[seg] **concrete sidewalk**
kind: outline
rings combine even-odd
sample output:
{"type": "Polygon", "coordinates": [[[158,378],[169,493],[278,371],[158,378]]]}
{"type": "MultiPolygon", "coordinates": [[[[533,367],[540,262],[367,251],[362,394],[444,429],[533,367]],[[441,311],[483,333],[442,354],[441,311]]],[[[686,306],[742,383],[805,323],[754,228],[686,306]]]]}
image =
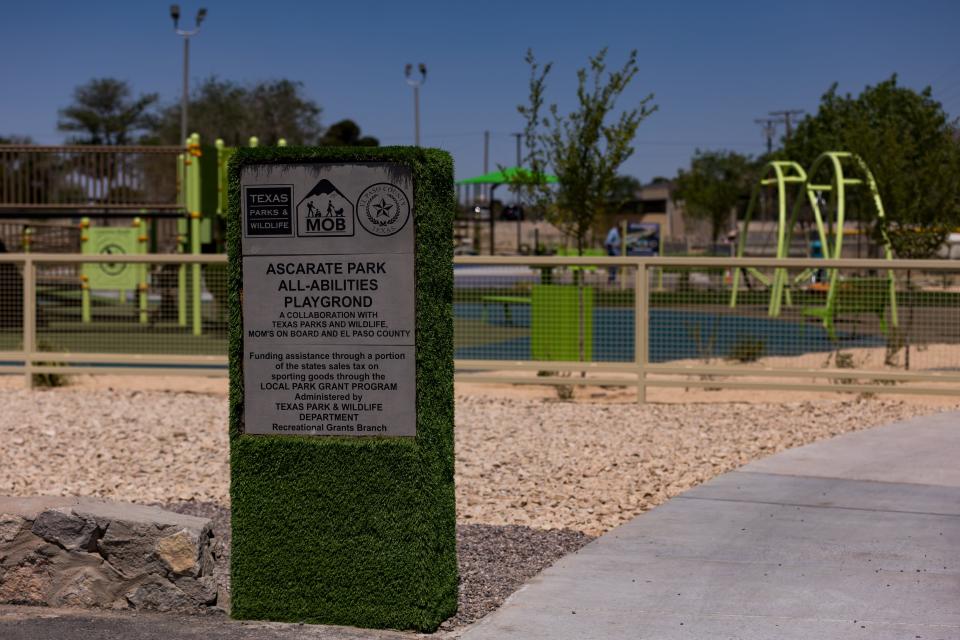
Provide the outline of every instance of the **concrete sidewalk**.
{"type": "Polygon", "coordinates": [[[717,478],[621,526],[539,575],[498,610],[461,635],[464,640],[504,639],[759,639],[960,639],[960,413],[947,413],[846,435],[778,454],[717,478]]]}

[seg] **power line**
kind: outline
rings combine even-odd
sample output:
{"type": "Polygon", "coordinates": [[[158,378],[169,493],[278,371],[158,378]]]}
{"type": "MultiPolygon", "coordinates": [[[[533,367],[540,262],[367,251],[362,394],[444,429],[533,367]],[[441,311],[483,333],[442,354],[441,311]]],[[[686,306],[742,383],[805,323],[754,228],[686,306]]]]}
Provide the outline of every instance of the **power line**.
{"type": "Polygon", "coordinates": [[[960,71],[960,63],[955,63],[936,76],[936,78],[927,84],[936,91],[936,87],[941,81],[953,76],[955,72],[960,71]]]}
{"type": "Polygon", "coordinates": [[[785,123],[785,141],[788,143],[792,132],[791,121],[792,116],[804,114],[806,110],[800,109],[784,109],[786,110],[772,111],[768,112],[770,116],[777,116],[780,122],[785,123]]]}

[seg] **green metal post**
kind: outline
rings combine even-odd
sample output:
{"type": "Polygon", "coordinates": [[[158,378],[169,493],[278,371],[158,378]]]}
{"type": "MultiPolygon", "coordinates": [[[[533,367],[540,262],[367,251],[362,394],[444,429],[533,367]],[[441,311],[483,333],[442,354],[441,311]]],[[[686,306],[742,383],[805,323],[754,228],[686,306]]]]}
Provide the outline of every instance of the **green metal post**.
{"type": "MultiPolygon", "coordinates": [[[[864,175],[864,181],[871,195],[874,202],[878,219],[880,223],[879,227],[884,243],[884,256],[889,261],[893,261],[893,254],[885,223],[885,212],[875,179],[867,164],[858,156],[854,154],[854,159],[864,175]]],[[[896,282],[894,272],[891,268],[888,272],[888,293],[890,301],[890,311],[891,327],[895,328],[899,326],[897,297],[896,292],[896,282]]]]}
{"type": "MultiPolygon", "coordinates": [[[[177,274],[178,326],[186,326],[187,320],[186,298],[187,292],[186,265],[179,264],[177,274]]],[[[178,176],[179,186],[178,190],[180,203],[189,216],[189,208],[187,194],[187,169],[190,164],[189,154],[185,153],[178,156],[178,176]]],[[[177,231],[177,253],[183,254],[186,250],[187,217],[182,220],[178,220],[177,231]]],[[[185,144],[189,147],[190,140],[186,139],[185,144]]]]}
{"type": "MultiPolygon", "coordinates": [[[[148,324],[148,273],[149,265],[145,263],[137,265],[139,278],[138,287],[139,320],[140,324],[148,324]]],[[[148,242],[147,223],[145,219],[141,218],[135,218],[134,223],[137,227],[139,232],[138,239],[138,246],[140,253],[146,255],[148,252],[148,242]]]]}
{"type": "Polygon", "coordinates": [[[216,214],[219,216],[223,215],[223,209],[224,195],[226,192],[226,181],[225,144],[222,138],[218,138],[215,142],[217,157],[217,203],[216,214]]]}
{"type": "Polygon", "coordinates": [[[254,148],[258,147],[259,144],[259,140],[257,136],[252,136],[249,138],[248,145],[249,147],[254,148]]]}
{"type": "MultiPolygon", "coordinates": [[[[778,258],[788,257],[790,234],[794,225],[786,223],[786,208],[789,185],[794,184],[802,185],[806,180],[806,174],[801,166],[791,161],[771,161],[765,165],[761,178],[754,187],[743,222],[742,231],[739,235],[736,250],[736,257],[744,257],[750,222],[759,203],[762,187],[776,184],[778,196],[778,241],[776,254],[778,258]],[[770,178],[762,177],[772,172],[774,177],[770,178]]],[[[761,271],[747,266],[747,271],[763,284],[770,286],[771,294],[768,310],[768,315],[775,316],[779,314],[786,280],[786,270],[776,269],[772,278],[768,279],[761,271]]],[[[738,267],[732,274],[732,287],[730,307],[735,307],[741,278],[741,271],[738,267]]],[[[786,295],[790,303],[789,290],[786,295]]]]}
{"type": "MultiPolygon", "coordinates": [[[[187,288],[186,267],[185,263],[178,266],[178,326],[186,326],[187,322],[186,317],[187,313],[186,308],[187,288]]],[[[178,233],[178,253],[185,254],[186,240],[185,231],[182,233],[178,233]]]]}
{"type": "MultiPolygon", "coordinates": [[[[81,269],[81,322],[86,324],[92,322],[92,315],[90,291],[87,276],[83,274],[81,269]]],[[[87,242],[89,241],[88,230],[90,226],[90,219],[87,217],[83,217],[80,224],[81,232],[80,238],[81,240],[81,253],[83,253],[87,242]]]]}
{"type": "MultiPolygon", "coordinates": [[[[191,255],[199,255],[201,251],[200,240],[200,218],[201,214],[200,191],[200,165],[199,161],[200,149],[200,134],[194,133],[191,138],[191,152],[194,157],[190,167],[190,179],[188,185],[190,198],[189,203],[191,255]]],[[[191,266],[192,276],[191,280],[192,304],[192,334],[198,336],[202,334],[201,300],[201,265],[196,263],[191,266]]]]}
{"type": "MultiPolygon", "coordinates": [[[[837,223],[834,245],[833,258],[838,259],[842,257],[842,246],[844,234],[845,222],[845,180],[839,153],[829,155],[834,165],[836,188],[833,194],[837,223]]],[[[828,295],[827,308],[835,309],[839,273],[838,269],[832,269],[830,277],[830,284],[828,295]]]]}

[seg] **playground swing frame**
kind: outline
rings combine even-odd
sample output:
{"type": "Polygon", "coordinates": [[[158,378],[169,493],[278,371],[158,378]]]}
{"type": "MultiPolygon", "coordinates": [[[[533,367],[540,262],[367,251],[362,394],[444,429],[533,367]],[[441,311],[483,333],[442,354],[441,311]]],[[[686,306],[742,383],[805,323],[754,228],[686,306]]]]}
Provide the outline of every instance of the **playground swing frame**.
{"type": "MultiPolygon", "coordinates": [[[[846,213],[846,187],[866,187],[870,194],[880,226],[885,259],[893,260],[891,246],[884,227],[885,214],[881,197],[872,173],[862,158],[850,152],[830,151],[818,156],[807,173],[794,161],[771,161],[766,164],[763,175],[754,188],[744,220],[743,229],[737,245],[737,258],[744,258],[749,224],[757,207],[761,190],[764,186],[777,185],[778,196],[777,258],[789,258],[789,239],[796,226],[802,204],[806,201],[813,214],[816,230],[825,258],[840,259],[842,251],[846,213]],[[830,194],[830,211],[836,216],[832,244],[821,205],[822,194],[826,192],[830,194]],[[823,167],[832,168],[832,178],[823,184],[813,181],[823,167]],[[791,185],[797,190],[789,217],[787,217],[787,203],[791,185]],[[843,169],[845,160],[863,177],[849,177],[843,169]]],[[[748,272],[772,290],[767,314],[771,317],[779,317],[785,297],[787,305],[792,305],[791,291],[792,287],[810,278],[816,270],[807,268],[790,282],[785,268],[776,268],[771,279],[755,268],[748,268],[748,272]]],[[[824,306],[804,309],[803,314],[820,319],[831,338],[835,338],[835,319],[839,306],[838,294],[841,286],[838,269],[832,267],[828,272],[827,298],[824,306]]],[[[890,309],[890,324],[895,328],[899,326],[895,277],[892,269],[888,269],[886,286],[890,309]]],[[[742,269],[736,269],[733,274],[730,307],[736,306],[742,269]]],[[[888,327],[881,308],[880,317],[881,330],[886,334],[888,327]]]]}

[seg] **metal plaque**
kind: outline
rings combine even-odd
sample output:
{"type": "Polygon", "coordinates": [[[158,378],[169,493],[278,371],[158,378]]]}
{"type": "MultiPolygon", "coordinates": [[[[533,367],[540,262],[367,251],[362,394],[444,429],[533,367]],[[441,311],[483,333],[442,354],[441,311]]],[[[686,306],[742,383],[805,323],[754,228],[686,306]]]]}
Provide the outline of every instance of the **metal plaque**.
{"type": "Polygon", "coordinates": [[[414,223],[412,176],[406,167],[381,163],[347,164],[245,165],[241,175],[245,432],[252,434],[365,436],[414,436],[416,432],[414,223]]]}

